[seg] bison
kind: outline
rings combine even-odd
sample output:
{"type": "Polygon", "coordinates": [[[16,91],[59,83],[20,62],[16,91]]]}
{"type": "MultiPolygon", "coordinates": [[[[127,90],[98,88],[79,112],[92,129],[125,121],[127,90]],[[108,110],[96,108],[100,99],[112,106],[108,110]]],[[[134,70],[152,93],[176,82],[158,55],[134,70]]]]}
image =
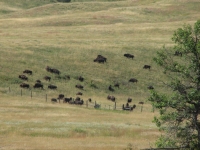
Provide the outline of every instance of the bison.
{"type": "Polygon", "coordinates": [[[107,58],[101,55],[98,55],[97,58],[103,59],[106,63],[107,59],[107,58]]]}
{"type": "Polygon", "coordinates": [[[114,90],[111,85],[110,85],[108,89],[110,89],[108,90],[113,92],[114,90]]]}
{"type": "Polygon", "coordinates": [[[113,96],[108,95],[107,98],[109,100],[110,100],[114,102],[116,98],[113,96]]]}
{"type": "Polygon", "coordinates": [[[78,80],[82,82],[84,81],[84,78],[81,76],[80,77],[79,75],[78,80]]]}
{"type": "Polygon", "coordinates": [[[142,104],[143,105],[145,103],[141,101],[137,104],[142,104]]]}
{"type": "Polygon", "coordinates": [[[84,87],[81,85],[79,84],[74,86],[79,89],[83,89],[84,87]]]}
{"type": "Polygon", "coordinates": [[[154,88],[154,87],[150,85],[151,86],[146,87],[150,90],[153,90],[154,88]]]}
{"type": "Polygon", "coordinates": [[[52,98],[51,101],[52,102],[57,102],[57,99],[56,98],[52,98]]]}
{"type": "Polygon", "coordinates": [[[41,80],[36,80],[36,83],[41,83],[41,80]]]}
{"type": "Polygon", "coordinates": [[[149,69],[150,71],[151,66],[149,65],[145,65],[144,64],[143,69],[149,69]]]}
{"type": "Polygon", "coordinates": [[[105,59],[101,58],[97,58],[93,60],[95,61],[93,62],[104,63],[105,61],[105,59]]]}
{"type": "Polygon", "coordinates": [[[51,79],[51,77],[47,76],[46,76],[43,78],[47,81],[50,81],[51,79]]]}
{"type": "Polygon", "coordinates": [[[90,102],[92,102],[92,99],[90,98],[87,100],[90,102]]]}
{"type": "Polygon", "coordinates": [[[53,85],[50,84],[48,87],[50,89],[57,89],[57,86],[53,85]]]}
{"type": "Polygon", "coordinates": [[[19,78],[23,80],[27,80],[28,82],[28,77],[27,77],[24,75],[19,75],[19,78]]]}
{"type": "Polygon", "coordinates": [[[35,88],[39,88],[43,89],[43,85],[40,83],[34,83],[36,84],[32,87],[35,88]]]}
{"type": "Polygon", "coordinates": [[[130,103],[132,102],[132,98],[128,98],[127,102],[130,103]]]}
{"type": "Polygon", "coordinates": [[[46,69],[48,72],[58,74],[59,76],[60,72],[60,71],[56,69],[52,68],[48,66],[47,65],[46,69]]]}
{"type": "Polygon", "coordinates": [[[83,95],[83,93],[81,92],[77,92],[76,95],[83,95]]]}
{"type": "Polygon", "coordinates": [[[29,88],[30,87],[29,84],[23,83],[21,83],[20,86],[22,88],[29,88]]]}
{"type": "Polygon", "coordinates": [[[64,98],[64,94],[59,94],[57,99],[59,99],[59,100],[64,98]]]}
{"type": "Polygon", "coordinates": [[[72,101],[72,97],[68,98],[64,98],[63,103],[70,103],[68,102],[72,101]]]}
{"type": "Polygon", "coordinates": [[[128,58],[132,58],[133,60],[134,56],[135,55],[129,54],[124,54],[124,56],[128,58]]]}
{"type": "Polygon", "coordinates": [[[114,86],[119,88],[119,83],[115,83],[117,84],[114,84],[114,86]]]}
{"type": "Polygon", "coordinates": [[[24,70],[23,73],[24,73],[32,75],[32,71],[30,70],[24,70]]]}
{"type": "Polygon", "coordinates": [[[130,82],[134,82],[132,83],[136,82],[137,84],[138,80],[134,78],[132,78],[128,81],[130,82]]]}

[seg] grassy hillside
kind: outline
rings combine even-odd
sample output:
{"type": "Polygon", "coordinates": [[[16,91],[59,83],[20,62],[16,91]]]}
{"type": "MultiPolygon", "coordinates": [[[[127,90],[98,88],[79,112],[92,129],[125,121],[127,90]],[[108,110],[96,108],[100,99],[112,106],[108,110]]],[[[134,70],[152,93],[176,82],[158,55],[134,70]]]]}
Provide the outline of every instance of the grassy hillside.
{"type": "MultiPolygon", "coordinates": [[[[164,44],[168,47],[172,46],[171,38],[174,31],[185,23],[193,24],[199,17],[199,11],[200,3],[196,0],[180,0],[176,1],[170,0],[146,0],[142,1],[136,0],[97,0],[93,1],[89,0],[74,0],[70,3],[59,3],[54,0],[0,0],[0,94],[1,98],[0,107],[5,108],[5,112],[10,110],[10,103],[6,103],[11,99],[15,102],[12,110],[17,108],[17,113],[23,112],[23,106],[27,112],[26,117],[28,118],[32,116],[32,105],[38,106],[40,111],[44,111],[47,109],[54,112],[57,116],[59,112],[71,114],[75,108],[71,106],[47,104],[44,101],[44,97],[47,93],[48,98],[55,97],[61,93],[68,97],[76,97],[76,92],[81,91],[75,88],[75,84],[82,84],[84,87],[82,99],[86,100],[90,98],[102,104],[114,105],[106,99],[107,95],[114,95],[119,106],[126,103],[128,97],[133,98],[133,103],[137,105],[139,101],[145,101],[146,115],[147,122],[143,122],[140,124],[151,124],[152,119],[147,114],[151,112],[151,108],[147,101],[149,95],[148,86],[152,85],[157,89],[163,92],[167,92],[166,87],[163,86],[162,81],[168,80],[162,73],[161,69],[155,65],[152,59],[156,52],[160,50],[164,44]],[[34,96],[38,100],[26,104],[21,101],[19,84],[24,82],[17,77],[26,69],[33,70],[33,75],[28,75],[29,80],[25,82],[31,85],[31,90],[23,90],[24,98],[30,101],[30,91],[32,91],[34,96]],[[100,54],[107,58],[107,63],[103,64],[99,64],[92,61],[100,54]],[[46,65],[55,68],[61,71],[60,76],[49,73],[45,69],[46,65]],[[33,89],[33,85],[38,78],[44,83],[44,90],[33,89]],[[121,88],[115,88],[114,92],[108,91],[108,86],[118,82],[121,88]],[[58,89],[53,91],[46,88],[50,84],[58,85],[58,89]],[[126,52],[135,55],[134,59],[128,59],[123,56],[126,52]],[[46,75],[51,76],[52,80],[50,83],[42,79],[46,75]],[[129,78],[134,78],[138,79],[138,83],[128,83],[129,78]],[[150,71],[142,68],[145,64],[153,66],[150,71]],[[82,83],[76,79],[79,76],[83,76],[86,80],[82,83]],[[70,75],[71,79],[67,80],[63,79],[66,75],[70,75]],[[63,109],[70,107],[70,111],[63,109]]],[[[134,115],[141,117],[145,115],[140,113],[140,108],[137,108],[135,114],[131,115],[122,113],[117,122],[110,120],[112,124],[119,123],[123,117],[127,122],[131,117],[134,121],[134,115]]],[[[1,130],[6,135],[12,135],[12,130],[17,130],[11,125],[7,127],[7,120],[12,119],[12,113],[6,115],[1,125],[8,129],[8,132],[1,130]]],[[[91,110],[80,109],[77,115],[84,114],[93,113],[97,116],[97,120],[91,120],[91,123],[100,119],[104,122],[109,121],[100,117],[102,112],[91,110]]],[[[49,131],[42,136],[49,137],[60,136],[60,134],[49,131]]],[[[115,147],[117,149],[124,147],[130,142],[126,142],[120,147],[108,144],[107,149],[115,147]]],[[[19,135],[23,138],[30,135],[24,135],[26,131],[16,133],[16,137],[19,135]]],[[[136,137],[121,135],[125,136],[128,141],[132,141],[136,137]]],[[[117,115],[110,112],[106,112],[108,118],[117,115]]],[[[51,122],[45,116],[41,116],[43,122],[51,122]]],[[[92,131],[87,134],[86,138],[93,138],[92,131]]],[[[127,133],[133,128],[131,127],[122,132],[127,133]]],[[[98,133],[96,133],[98,138],[106,135],[98,133]]],[[[83,122],[89,121],[84,116],[83,122]]],[[[29,134],[40,134],[37,131],[29,134]]],[[[40,118],[36,112],[36,120],[40,118]]],[[[111,133],[108,137],[115,137],[111,133]]],[[[52,118],[54,114],[48,114],[52,118]]],[[[66,120],[60,120],[61,124],[66,120]]],[[[19,129],[24,128],[20,124],[19,129]]],[[[145,134],[144,139],[149,138],[145,134]]],[[[74,118],[69,115],[68,119],[74,118]]],[[[63,134],[62,138],[67,138],[63,134]]],[[[75,122],[79,122],[78,118],[75,122]]],[[[42,124],[46,127],[46,123],[42,124]]],[[[143,130],[143,126],[139,129],[143,130]]]]}

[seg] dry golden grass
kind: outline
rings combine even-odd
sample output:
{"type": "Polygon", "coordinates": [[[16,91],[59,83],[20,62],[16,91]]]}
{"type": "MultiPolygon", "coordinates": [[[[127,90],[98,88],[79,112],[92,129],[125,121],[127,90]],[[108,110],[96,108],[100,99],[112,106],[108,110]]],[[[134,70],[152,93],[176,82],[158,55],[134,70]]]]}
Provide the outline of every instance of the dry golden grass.
{"type": "Polygon", "coordinates": [[[70,3],[53,3],[48,0],[43,1],[37,0],[28,1],[18,0],[0,0],[0,117],[0,149],[83,149],[87,150],[94,149],[123,149],[131,147],[135,150],[154,146],[153,144],[160,133],[152,122],[154,115],[158,115],[158,112],[153,113],[151,106],[147,101],[150,94],[147,88],[148,85],[152,85],[158,90],[162,92],[168,92],[161,82],[168,79],[162,74],[162,70],[155,65],[152,60],[158,50],[165,44],[167,48],[173,45],[171,38],[174,31],[185,23],[193,24],[199,17],[199,9],[200,3],[196,0],[180,0],[176,1],[170,0],[131,0],[115,1],[109,2],[105,0],[87,1],[81,1],[75,0],[70,3]],[[62,92],[67,97],[75,97],[75,93],[79,91],[74,87],[78,82],[75,78],[81,74],[86,80],[82,83],[85,87],[82,98],[86,100],[90,97],[94,101],[103,105],[112,105],[114,104],[106,99],[107,95],[114,95],[117,99],[117,106],[120,107],[125,103],[128,97],[133,97],[133,104],[138,104],[139,100],[145,102],[142,114],[139,104],[133,112],[129,112],[102,110],[96,110],[92,108],[79,107],[61,104],[53,104],[49,102],[50,98],[55,97],[62,92]],[[30,98],[30,90],[23,90],[23,95],[21,98],[19,85],[22,81],[18,79],[18,75],[25,69],[31,69],[33,73],[28,82],[31,87],[33,98],[30,98]],[[71,75],[71,80],[56,79],[56,76],[46,72],[45,68],[47,65],[57,68],[61,71],[61,77],[65,75],[71,75]],[[51,91],[47,89],[48,82],[42,80],[44,75],[50,75],[53,79],[50,84],[56,84],[58,87],[57,91],[51,91]],[[108,63],[102,64],[93,63],[93,59],[100,53],[108,58],[108,63]],[[44,84],[44,90],[37,90],[32,88],[33,85],[37,79],[41,79],[44,84]],[[108,86],[116,82],[120,82],[120,89],[116,89],[113,93],[108,91],[108,86]],[[131,53],[135,55],[134,60],[124,59],[123,53],[131,53]],[[140,81],[136,84],[129,84],[127,80],[133,77],[137,78],[140,81]],[[152,66],[152,71],[142,69],[144,64],[148,64],[152,66]],[[48,101],[45,103],[45,95],[48,94],[48,101]],[[92,83],[98,88],[92,88],[92,83]],[[10,86],[11,91],[7,92],[10,86]]]}

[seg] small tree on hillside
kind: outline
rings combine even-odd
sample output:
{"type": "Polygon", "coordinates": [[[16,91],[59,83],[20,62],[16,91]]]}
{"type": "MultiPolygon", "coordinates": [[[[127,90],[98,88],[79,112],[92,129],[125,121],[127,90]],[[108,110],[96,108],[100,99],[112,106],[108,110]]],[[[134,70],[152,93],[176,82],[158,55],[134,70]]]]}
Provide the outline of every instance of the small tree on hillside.
{"type": "Polygon", "coordinates": [[[165,133],[160,137],[156,143],[156,146],[161,148],[174,147],[196,149],[200,149],[200,88],[200,20],[198,20],[193,27],[190,25],[185,25],[181,28],[179,28],[173,33],[172,41],[174,41],[175,45],[172,50],[168,50],[164,47],[161,52],[157,52],[157,56],[153,60],[160,66],[164,69],[164,73],[170,78],[169,82],[165,83],[167,89],[170,94],[161,94],[154,90],[152,90],[149,100],[153,106],[155,108],[159,109],[160,114],[159,117],[154,117],[154,121],[159,128],[159,129],[165,133]]]}

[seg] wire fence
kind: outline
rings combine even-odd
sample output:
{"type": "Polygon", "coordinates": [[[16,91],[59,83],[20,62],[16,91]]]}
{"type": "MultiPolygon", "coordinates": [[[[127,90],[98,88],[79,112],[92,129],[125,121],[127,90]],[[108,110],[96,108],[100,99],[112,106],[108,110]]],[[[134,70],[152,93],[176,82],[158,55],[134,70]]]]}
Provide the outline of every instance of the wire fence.
{"type": "MultiPolygon", "coordinates": [[[[34,91],[22,88],[18,90],[19,89],[12,90],[9,86],[8,88],[8,93],[11,95],[16,96],[26,96],[31,98],[29,99],[35,99],[44,100],[44,102],[56,103],[55,101],[51,101],[52,98],[56,96],[53,96],[58,93],[46,93],[46,94],[40,90],[36,91],[34,89],[34,91]]],[[[91,108],[99,109],[114,110],[119,110],[135,111],[135,108],[131,109],[132,106],[131,105],[126,107],[126,109],[123,109],[123,105],[117,103],[116,101],[112,102],[112,104],[105,104],[101,102],[85,100],[83,104],[76,104],[74,105],[78,105],[82,107],[91,108]]],[[[137,106],[137,111],[142,112],[143,112],[144,107],[143,104],[139,104],[139,106],[137,106]]],[[[56,98],[57,103],[64,103],[64,101],[65,100],[56,98]]],[[[153,107],[152,109],[147,112],[154,112],[154,111],[153,107]]],[[[73,98],[72,100],[74,101],[75,99],[73,98]]]]}

